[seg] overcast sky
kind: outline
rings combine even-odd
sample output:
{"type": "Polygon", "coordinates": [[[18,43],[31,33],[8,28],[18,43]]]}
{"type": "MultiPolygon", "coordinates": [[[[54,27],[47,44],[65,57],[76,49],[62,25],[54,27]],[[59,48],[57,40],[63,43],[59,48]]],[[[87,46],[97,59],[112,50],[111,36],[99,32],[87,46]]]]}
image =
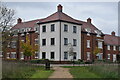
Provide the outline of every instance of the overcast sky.
{"type": "Polygon", "coordinates": [[[118,3],[116,2],[7,2],[6,5],[11,8],[14,9],[15,9],[16,13],[16,18],[20,17],[21,19],[22,17],[23,21],[27,21],[37,19],[44,18],[52,14],[57,11],[57,5],[60,4],[63,6],[63,12],[74,18],[79,20],[86,21],[86,19],[90,17],[92,19],[92,23],[99,29],[102,30],[103,33],[107,34],[111,34],[112,31],[115,31],[117,35],[118,31],[118,3]]]}

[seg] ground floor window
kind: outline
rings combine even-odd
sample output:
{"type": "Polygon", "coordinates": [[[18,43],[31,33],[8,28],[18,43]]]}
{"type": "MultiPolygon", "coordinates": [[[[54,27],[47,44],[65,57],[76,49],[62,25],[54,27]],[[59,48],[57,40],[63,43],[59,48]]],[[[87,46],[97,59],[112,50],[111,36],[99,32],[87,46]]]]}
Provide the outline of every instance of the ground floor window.
{"type": "Polygon", "coordinates": [[[42,59],[46,59],[46,52],[42,52],[42,59]]]}
{"type": "Polygon", "coordinates": [[[107,59],[110,59],[110,54],[108,54],[107,57],[107,59]]]}
{"type": "Polygon", "coordinates": [[[35,52],[35,58],[38,58],[39,54],[38,56],[39,52],[35,52]]]}
{"type": "Polygon", "coordinates": [[[66,52],[64,52],[64,59],[68,59],[68,53],[66,52]]]}
{"type": "Polygon", "coordinates": [[[90,60],[90,52],[87,52],[87,60],[90,60]]]}
{"type": "Polygon", "coordinates": [[[11,52],[11,58],[15,59],[16,57],[16,52],[11,52]]]}
{"type": "Polygon", "coordinates": [[[51,59],[54,59],[55,53],[53,52],[51,52],[51,59]]]}
{"type": "Polygon", "coordinates": [[[7,58],[10,58],[10,53],[7,53],[7,58]]]}
{"type": "Polygon", "coordinates": [[[77,53],[75,51],[73,54],[73,59],[77,59],[77,53]]]}
{"type": "Polygon", "coordinates": [[[117,61],[116,60],[116,54],[113,54],[113,62],[117,61]]]}
{"type": "Polygon", "coordinates": [[[99,53],[95,56],[97,56],[97,59],[102,60],[103,58],[103,53],[99,53]]]}
{"type": "Polygon", "coordinates": [[[21,59],[24,59],[24,55],[22,51],[21,54],[21,59]]]}

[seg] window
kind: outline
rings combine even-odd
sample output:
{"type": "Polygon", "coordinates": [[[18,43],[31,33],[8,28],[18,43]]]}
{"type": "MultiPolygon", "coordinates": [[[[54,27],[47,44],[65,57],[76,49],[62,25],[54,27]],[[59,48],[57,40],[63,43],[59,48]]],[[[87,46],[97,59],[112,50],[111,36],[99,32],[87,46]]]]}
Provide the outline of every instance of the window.
{"type": "Polygon", "coordinates": [[[16,48],[16,41],[12,41],[11,44],[11,48],[16,48]]]}
{"type": "Polygon", "coordinates": [[[38,44],[38,39],[35,39],[35,44],[38,44]]]}
{"type": "Polygon", "coordinates": [[[107,50],[110,50],[110,45],[107,45],[107,50]]]}
{"type": "Polygon", "coordinates": [[[108,59],[110,59],[110,54],[108,54],[108,59]]]}
{"type": "Polygon", "coordinates": [[[73,26],[73,33],[76,33],[77,31],[77,27],[75,26],[73,26]]]}
{"type": "Polygon", "coordinates": [[[55,45],[55,38],[51,38],[51,45],[55,45]]]}
{"type": "Polygon", "coordinates": [[[97,37],[100,37],[101,35],[101,31],[95,30],[94,31],[97,35],[97,37]]]}
{"type": "Polygon", "coordinates": [[[44,26],[46,25],[42,26],[42,32],[46,32],[46,26],[44,26]]]}
{"type": "Polygon", "coordinates": [[[98,41],[98,48],[101,48],[102,50],[102,42],[100,41],[98,41]]]}
{"type": "Polygon", "coordinates": [[[21,59],[24,59],[24,55],[22,51],[21,54],[21,59]]]}
{"type": "Polygon", "coordinates": [[[68,32],[68,25],[64,24],[64,32],[68,32]]]}
{"type": "Polygon", "coordinates": [[[90,36],[91,29],[89,28],[85,28],[85,31],[88,32],[87,35],[90,36]]]}
{"type": "Polygon", "coordinates": [[[42,59],[46,59],[46,52],[42,52],[42,59]]]}
{"type": "Polygon", "coordinates": [[[55,24],[52,24],[51,27],[51,32],[55,31],[55,24]]]}
{"type": "Polygon", "coordinates": [[[36,53],[35,51],[35,58],[38,58],[39,54],[38,50],[36,53]]]}
{"type": "Polygon", "coordinates": [[[68,45],[68,38],[64,38],[64,45],[68,45]]]}
{"type": "Polygon", "coordinates": [[[113,46],[113,50],[116,50],[116,46],[113,46]]]}
{"type": "Polygon", "coordinates": [[[117,61],[116,60],[116,54],[113,54],[113,62],[117,61]]]}
{"type": "Polygon", "coordinates": [[[77,56],[76,52],[75,51],[73,54],[73,59],[78,59],[76,58],[77,56]]]}
{"type": "Polygon", "coordinates": [[[68,59],[68,53],[66,52],[64,52],[64,59],[68,59]]]}
{"type": "Polygon", "coordinates": [[[15,60],[16,56],[16,52],[11,52],[11,58],[14,58],[15,60]]]}
{"type": "Polygon", "coordinates": [[[7,58],[10,58],[10,53],[7,53],[7,58]]]}
{"type": "Polygon", "coordinates": [[[42,46],[45,46],[46,44],[46,39],[42,39],[42,46]]]}
{"type": "Polygon", "coordinates": [[[99,53],[96,55],[99,60],[102,60],[103,58],[103,53],[99,53]]]}
{"type": "Polygon", "coordinates": [[[51,59],[54,59],[54,54],[55,56],[54,52],[51,52],[51,59]]]}
{"type": "Polygon", "coordinates": [[[38,32],[38,27],[35,27],[34,30],[36,32],[38,32]]]}
{"type": "Polygon", "coordinates": [[[90,52],[87,52],[87,60],[90,60],[90,52]]]}
{"type": "Polygon", "coordinates": [[[73,39],[73,46],[76,46],[77,44],[77,40],[75,39],[73,39]]]}
{"type": "Polygon", "coordinates": [[[87,48],[90,48],[90,40],[87,40],[87,48]]]}

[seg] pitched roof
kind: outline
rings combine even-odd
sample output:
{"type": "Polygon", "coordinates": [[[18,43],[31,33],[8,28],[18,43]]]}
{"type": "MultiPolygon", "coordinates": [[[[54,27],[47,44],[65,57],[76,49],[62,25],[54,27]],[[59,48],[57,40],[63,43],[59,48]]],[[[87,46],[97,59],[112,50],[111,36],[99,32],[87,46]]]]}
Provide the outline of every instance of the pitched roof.
{"type": "Polygon", "coordinates": [[[120,37],[111,35],[105,34],[104,39],[104,43],[107,45],[118,45],[119,44],[120,46],[120,37]]]}
{"type": "Polygon", "coordinates": [[[65,21],[78,24],[81,24],[81,22],[75,19],[74,19],[66,14],[62,12],[56,12],[51,15],[47,17],[40,21],[40,23],[49,22],[59,20],[65,21]]]}
{"type": "MultiPolygon", "coordinates": [[[[81,25],[82,24],[81,28],[82,26],[82,31],[86,32],[85,29],[86,28],[90,28],[91,29],[91,33],[95,33],[94,30],[97,30],[101,32],[99,29],[98,29],[91,23],[79,20],[77,20],[69,16],[61,11],[58,10],[58,11],[47,17],[43,19],[39,19],[31,21],[19,23],[14,26],[13,29],[17,29],[26,27],[30,27],[33,28],[38,20],[40,24],[41,23],[44,23],[58,20],[64,21],[72,23],[79,24],[81,25]]],[[[61,8],[61,5],[57,6],[61,8]]]]}
{"type": "Polygon", "coordinates": [[[43,19],[39,19],[35,20],[24,22],[19,23],[15,25],[12,29],[17,29],[26,28],[30,28],[34,29],[35,26],[37,22],[42,20],[43,19]]]}

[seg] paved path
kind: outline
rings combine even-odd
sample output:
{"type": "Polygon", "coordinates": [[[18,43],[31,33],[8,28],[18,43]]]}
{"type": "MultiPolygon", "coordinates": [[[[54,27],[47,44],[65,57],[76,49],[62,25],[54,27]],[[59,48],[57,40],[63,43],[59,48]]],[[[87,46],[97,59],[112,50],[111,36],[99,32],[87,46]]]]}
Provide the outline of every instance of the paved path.
{"type": "Polygon", "coordinates": [[[50,76],[48,80],[51,78],[68,78],[72,80],[73,76],[69,73],[69,68],[64,68],[57,66],[56,66],[52,68],[54,69],[52,70],[55,70],[51,76],[50,76]]]}

